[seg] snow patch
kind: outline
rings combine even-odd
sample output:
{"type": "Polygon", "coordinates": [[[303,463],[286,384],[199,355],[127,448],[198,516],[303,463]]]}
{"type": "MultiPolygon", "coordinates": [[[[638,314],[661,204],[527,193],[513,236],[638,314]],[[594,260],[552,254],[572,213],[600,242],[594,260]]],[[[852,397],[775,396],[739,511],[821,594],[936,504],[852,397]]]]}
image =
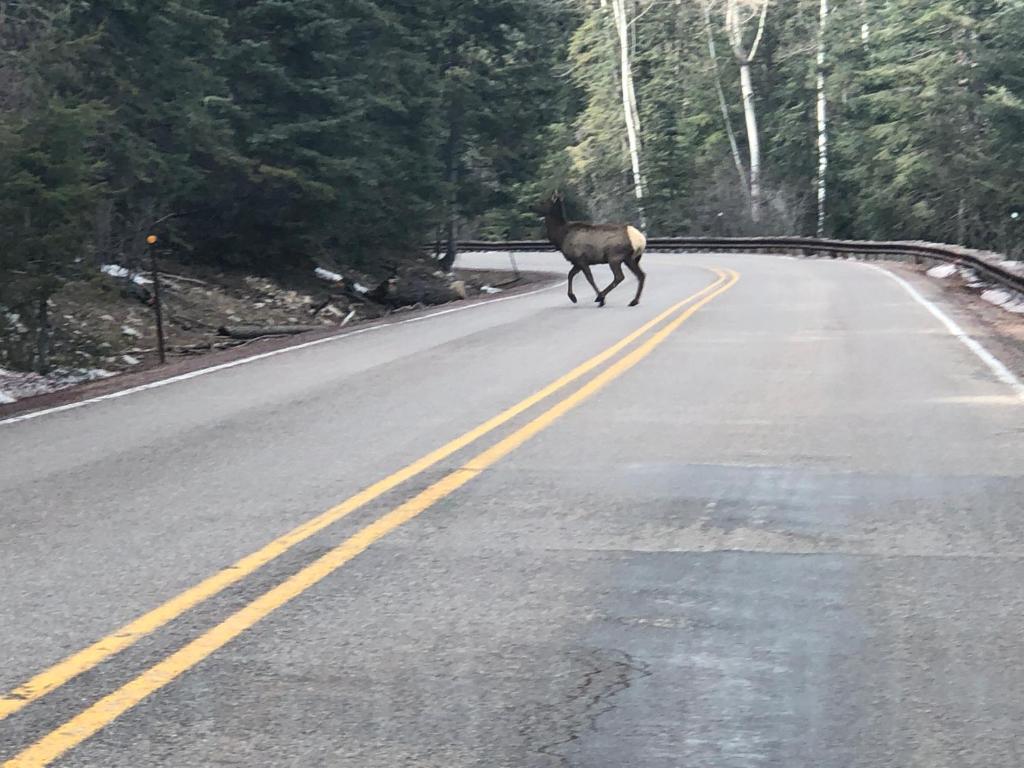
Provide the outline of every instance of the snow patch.
{"type": "Polygon", "coordinates": [[[342,282],[343,279],[342,275],[320,267],[318,267],[314,270],[317,277],[330,282],[342,282]]]}
{"type": "Polygon", "coordinates": [[[484,293],[489,294],[493,294],[500,293],[502,289],[493,287],[489,285],[483,285],[480,290],[484,293]]]}
{"type": "Polygon", "coordinates": [[[931,268],[927,272],[928,276],[935,278],[944,279],[954,275],[957,271],[956,265],[947,263],[948,264],[941,264],[931,268]]]}
{"type": "Polygon", "coordinates": [[[124,336],[135,338],[141,338],[142,334],[136,329],[126,325],[121,326],[121,331],[124,336]]]}
{"type": "Polygon", "coordinates": [[[46,375],[29,372],[23,372],[0,369],[0,404],[8,404],[26,398],[58,391],[78,384],[107,378],[116,374],[108,370],[96,368],[90,369],[69,369],[59,368],[46,375]]]}
{"type": "Polygon", "coordinates": [[[981,296],[985,300],[997,306],[1002,306],[1010,302],[1012,299],[1011,295],[1007,291],[1000,289],[990,289],[982,292],[981,296]]]}
{"type": "Polygon", "coordinates": [[[112,277],[122,279],[129,279],[134,283],[138,285],[146,285],[151,283],[151,280],[138,273],[132,273],[127,268],[114,264],[108,264],[100,266],[100,271],[112,277]]]}
{"type": "Polygon", "coordinates": [[[979,277],[975,271],[964,267],[960,267],[959,271],[962,278],[968,287],[976,288],[980,288],[984,286],[984,282],[979,277]]]}
{"type": "Polygon", "coordinates": [[[367,294],[371,289],[367,287],[358,282],[354,283],[354,289],[361,294],[367,294]]]}
{"type": "Polygon", "coordinates": [[[1024,296],[999,288],[992,288],[982,292],[981,297],[986,301],[1008,311],[1019,314],[1024,314],[1024,296]]]}
{"type": "Polygon", "coordinates": [[[126,364],[134,366],[140,364],[141,362],[139,359],[131,355],[126,354],[122,355],[122,359],[126,364]]]}
{"type": "MultiPolygon", "coordinates": [[[[933,278],[944,279],[959,273],[967,286],[980,291],[982,299],[994,305],[1015,313],[1024,313],[1024,296],[996,287],[982,279],[975,270],[965,267],[952,264],[940,264],[927,270],[927,275],[933,278]]],[[[1024,263],[1010,260],[1000,261],[1001,266],[1009,271],[1024,274],[1024,263]]]]}
{"type": "Polygon", "coordinates": [[[130,274],[129,270],[127,268],[112,264],[105,264],[100,267],[100,271],[103,273],[116,278],[128,278],[130,274]]]}
{"type": "Polygon", "coordinates": [[[19,334],[27,333],[29,329],[21,321],[21,317],[20,313],[8,312],[5,315],[7,321],[13,328],[19,334]]]}

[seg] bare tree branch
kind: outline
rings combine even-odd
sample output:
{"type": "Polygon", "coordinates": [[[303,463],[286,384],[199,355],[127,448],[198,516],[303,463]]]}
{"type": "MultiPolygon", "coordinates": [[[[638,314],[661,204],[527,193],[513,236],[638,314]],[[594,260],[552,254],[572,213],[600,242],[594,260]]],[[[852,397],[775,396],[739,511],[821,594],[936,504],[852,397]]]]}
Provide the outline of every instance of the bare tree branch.
{"type": "Polygon", "coordinates": [[[722,86],[708,0],[701,0],[707,38],[709,55],[711,62],[716,91],[734,163],[745,194],[749,198],[750,193],[749,180],[741,156],[729,113],[724,91],[722,86]]]}
{"type": "Polygon", "coordinates": [[[769,0],[763,0],[757,33],[748,56],[748,62],[753,62],[760,44],[763,38],[766,25],[766,19],[769,0]]]}

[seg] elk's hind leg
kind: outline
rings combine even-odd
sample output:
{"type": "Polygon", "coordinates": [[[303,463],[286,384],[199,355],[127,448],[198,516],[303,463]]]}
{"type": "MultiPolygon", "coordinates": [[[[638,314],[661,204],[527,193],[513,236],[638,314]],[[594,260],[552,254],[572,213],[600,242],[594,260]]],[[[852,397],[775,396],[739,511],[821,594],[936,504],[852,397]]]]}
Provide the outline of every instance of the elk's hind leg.
{"type": "Polygon", "coordinates": [[[645,274],[638,264],[639,260],[639,254],[635,257],[626,257],[625,262],[627,267],[636,277],[638,281],[638,285],[635,297],[631,302],[629,306],[638,306],[645,282],[645,274]]]}

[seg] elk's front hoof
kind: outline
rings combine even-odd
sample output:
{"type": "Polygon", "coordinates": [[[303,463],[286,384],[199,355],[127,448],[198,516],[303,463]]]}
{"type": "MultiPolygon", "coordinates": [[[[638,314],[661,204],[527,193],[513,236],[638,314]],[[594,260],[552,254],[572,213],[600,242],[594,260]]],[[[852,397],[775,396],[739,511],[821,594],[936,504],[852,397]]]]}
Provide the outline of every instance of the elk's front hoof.
{"type": "Polygon", "coordinates": [[[568,297],[570,301],[574,304],[578,303],[577,302],[577,298],[574,294],[569,294],[568,297]]]}
{"type": "Polygon", "coordinates": [[[599,307],[604,307],[605,305],[605,300],[603,297],[599,297],[595,299],[595,301],[599,307]]]}
{"type": "Polygon", "coordinates": [[[639,299],[635,299],[629,303],[629,306],[632,307],[638,306],[639,302],[639,299]]]}

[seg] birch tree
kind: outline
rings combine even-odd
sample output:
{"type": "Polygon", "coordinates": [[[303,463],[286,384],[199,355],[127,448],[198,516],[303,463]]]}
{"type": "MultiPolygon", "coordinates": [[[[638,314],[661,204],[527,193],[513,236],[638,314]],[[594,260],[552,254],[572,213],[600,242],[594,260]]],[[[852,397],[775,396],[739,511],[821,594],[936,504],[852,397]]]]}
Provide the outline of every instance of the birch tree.
{"type": "Polygon", "coordinates": [[[708,0],[701,0],[701,7],[707,40],[708,55],[711,63],[716,93],[728,140],[733,161],[745,195],[749,197],[750,191],[749,179],[741,157],[735,133],[729,113],[728,106],[721,80],[721,74],[718,62],[717,51],[708,0]]]}
{"type": "Polygon", "coordinates": [[[823,237],[825,232],[826,204],[827,198],[828,142],[828,125],[825,64],[827,23],[829,12],[829,0],[820,0],[816,65],[816,103],[818,163],[817,168],[817,205],[816,232],[818,237],[823,237]]]}
{"type": "Polygon", "coordinates": [[[617,33],[620,58],[620,75],[624,118],[626,126],[627,140],[633,179],[633,184],[641,226],[646,229],[646,218],[644,208],[644,188],[641,167],[640,128],[631,63],[628,30],[629,24],[626,13],[625,0],[611,0],[612,12],[617,33]]]}
{"type": "Polygon", "coordinates": [[[725,0],[725,27],[728,38],[739,67],[742,101],[746,128],[749,162],[750,215],[754,222],[760,222],[762,209],[762,168],[761,145],[751,68],[764,35],[769,0],[725,0]],[[744,27],[754,18],[758,18],[756,34],[749,48],[744,45],[744,27]]]}

